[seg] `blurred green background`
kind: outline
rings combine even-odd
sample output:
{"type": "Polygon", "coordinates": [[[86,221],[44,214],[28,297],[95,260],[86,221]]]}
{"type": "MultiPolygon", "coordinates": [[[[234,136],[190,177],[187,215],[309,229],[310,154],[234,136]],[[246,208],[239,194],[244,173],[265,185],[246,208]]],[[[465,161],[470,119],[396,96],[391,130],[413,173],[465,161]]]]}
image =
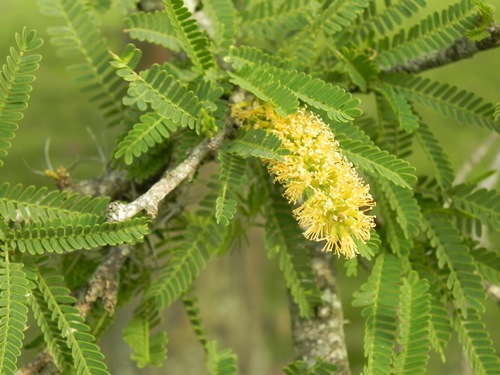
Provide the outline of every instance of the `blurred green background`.
{"type": "MultiPolygon", "coordinates": [[[[54,186],[53,182],[42,174],[46,168],[71,167],[72,179],[82,179],[100,175],[103,167],[102,154],[109,156],[117,129],[109,129],[98,110],[86,99],[65,69],[68,63],[57,56],[46,31],[47,27],[57,24],[59,20],[40,15],[35,0],[2,0],[0,4],[0,62],[4,63],[10,45],[14,45],[14,33],[25,27],[35,29],[46,42],[40,51],[43,57],[30,104],[1,173],[1,180],[16,183],[54,186]]],[[[219,347],[230,346],[238,353],[241,373],[247,375],[282,374],[281,367],[293,359],[285,288],[276,263],[268,261],[262,248],[262,233],[256,229],[248,233],[249,243],[227,256],[215,260],[199,278],[197,291],[209,337],[219,340],[219,347]]],[[[129,359],[130,351],[121,338],[121,330],[130,315],[130,310],[117,313],[116,324],[101,341],[112,373],[121,375],[144,374],[206,374],[203,352],[190,328],[181,306],[176,304],[166,312],[166,326],[169,336],[169,357],[163,369],[148,368],[138,371],[129,359]]],[[[454,168],[458,172],[485,140],[491,140],[489,150],[469,176],[475,177],[492,168],[492,164],[499,151],[500,140],[482,129],[464,127],[429,110],[422,109],[423,116],[437,134],[445,148],[451,155],[454,168]]],[[[475,91],[491,102],[500,100],[500,48],[478,54],[471,59],[424,73],[425,75],[475,91]]],[[[339,282],[344,303],[346,324],[345,328],[353,374],[359,373],[363,365],[363,323],[359,310],[351,307],[351,296],[367,276],[362,271],[357,278],[346,278],[339,260],[339,282]]],[[[119,52],[127,40],[122,31],[123,25],[120,13],[116,11],[103,17],[103,28],[113,50],[119,52]]],[[[450,359],[444,365],[433,353],[430,374],[464,374],[459,347],[455,339],[449,346],[450,359]]],[[[488,300],[486,318],[487,326],[499,350],[500,340],[499,313],[498,306],[488,300]]],[[[410,161],[422,172],[427,171],[428,165],[417,152],[410,161]]],[[[426,14],[436,9],[442,9],[454,1],[430,1],[426,14]]],[[[363,97],[365,110],[369,111],[371,107],[369,98],[363,97]]],[[[500,0],[487,1],[500,9],[500,0]]]]}

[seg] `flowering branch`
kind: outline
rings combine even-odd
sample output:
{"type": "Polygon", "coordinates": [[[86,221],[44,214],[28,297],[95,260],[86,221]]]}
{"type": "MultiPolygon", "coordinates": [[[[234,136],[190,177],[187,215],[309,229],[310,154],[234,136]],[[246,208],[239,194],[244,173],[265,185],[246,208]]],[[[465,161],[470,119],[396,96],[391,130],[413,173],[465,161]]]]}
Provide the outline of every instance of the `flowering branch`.
{"type": "Polygon", "coordinates": [[[350,375],[350,373],[343,327],[343,312],[336,279],[332,265],[333,252],[348,258],[355,257],[358,251],[354,238],[364,241],[369,240],[370,229],[374,227],[374,217],[366,214],[375,204],[369,192],[369,186],[365,185],[352,166],[343,156],[338,144],[328,126],[318,117],[312,113],[302,109],[286,118],[279,115],[269,106],[262,107],[254,106],[249,110],[234,106],[233,116],[239,119],[245,127],[248,120],[254,120],[252,126],[257,126],[277,136],[283,145],[290,152],[280,160],[265,160],[268,170],[284,187],[284,195],[291,204],[301,203],[293,212],[299,224],[306,229],[304,236],[314,242],[325,241],[323,249],[315,245],[311,250],[314,278],[320,290],[323,303],[316,307],[314,316],[308,319],[301,317],[299,308],[291,297],[289,302],[292,327],[293,346],[297,357],[308,365],[313,365],[317,357],[336,366],[340,375],[350,375]]]}
{"type": "Polygon", "coordinates": [[[227,126],[210,140],[206,139],[199,144],[183,162],[174,169],[165,172],[162,178],[158,181],[144,194],[139,197],[134,201],[129,203],[112,202],[108,207],[108,219],[112,222],[119,222],[131,218],[143,210],[154,219],[157,215],[158,207],[162,200],[182,182],[188,177],[192,176],[202,161],[210,151],[214,151],[221,147],[222,142],[229,132],[229,127],[227,126]]]}
{"type": "Polygon", "coordinates": [[[495,48],[500,46],[500,24],[492,24],[487,30],[490,36],[480,41],[472,41],[465,37],[456,41],[448,47],[430,54],[424,57],[415,59],[403,64],[391,67],[385,70],[387,72],[400,72],[417,73],[442,66],[472,57],[479,52],[495,48]]]}
{"type": "Polygon", "coordinates": [[[325,241],[324,250],[341,254],[348,258],[354,257],[359,253],[355,239],[365,242],[370,239],[370,230],[375,226],[374,217],[365,214],[376,205],[369,191],[369,185],[365,185],[355,170],[343,155],[339,145],[329,127],[317,115],[302,109],[286,118],[278,115],[269,105],[261,108],[255,107],[248,111],[234,108],[233,115],[243,121],[258,116],[256,125],[277,136],[283,145],[290,153],[281,160],[265,160],[269,170],[284,187],[284,195],[290,203],[295,204],[303,198],[303,203],[292,212],[302,228],[307,228],[303,234],[307,239],[318,242],[325,241]]]}

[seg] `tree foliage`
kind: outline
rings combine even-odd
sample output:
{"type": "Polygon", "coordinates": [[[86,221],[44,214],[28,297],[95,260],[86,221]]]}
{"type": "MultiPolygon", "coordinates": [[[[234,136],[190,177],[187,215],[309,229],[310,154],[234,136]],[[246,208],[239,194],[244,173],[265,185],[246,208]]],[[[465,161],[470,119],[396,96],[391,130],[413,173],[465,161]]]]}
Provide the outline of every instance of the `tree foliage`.
{"type": "MultiPolygon", "coordinates": [[[[269,259],[275,259],[302,319],[311,319],[325,299],[315,278],[310,245],[301,232],[314,241],[328,240],[327,248],[339,253],[349,246],[358,258],[345,261],[350,274],[356,274],[362,257],[370,273],[353,300],[365,319],[364,352],[366,359],[363,374],[426,374],[431,350],[445,359],[445,349],[454,331],[475,374],[500,374],[500,362],[482,319],[485,308],[484,283],[500,284],[500,257],[495,249],[480,248],[470,227],[500,230],[500,194],[479,186],[477,180],[457,185],[447,149],[436,134],[437,123],[424,123],[419,108],[427,107],[463,125],[499,132],[500,105],[488,102],[475,93],[413,73],[404,73],[405,65],[427,59],[465,38],[475,41],[490,37],[491,9],[481,1],[462,0],[411,25],[413,19],[426,5],[424,0],[385,1],[383,6],[368,0],[335,0],[251,1],[209,0],[200,2],[196,18],[181,0],[163,0],[163,9],[153,13],[137,10],[133,1],[38,0],[40,12],[58,19],[49,31],[60,55],[78,57],[68,67],[107,120],[122,128],[110,165],[136,188],[107,198],[31,186],[12,185],[3,180],[0,189],[0,366],[2,374],[15,374],[31,308],[42,338],[38,343],[61,371],[80,374],[108,374],[105,359],[96,341],[102,332],[94,318],[106,320],[116,307],[137,299],[142,302],[122,333],[138,367],[162,366],[167,356],[168,335],[160,326],[164,310],[180,299],[205,354],[209,374],[238,374],[237,354],[208,338],[197,304],[193,282],[215,257],[226,254],[250,226],[264,225],[264,247],[269,259]],[[131,217],[115,220],[110,213],[111,200],[132,200],[164,176],[170,177],[199,157],[198,164],[187,173],[195,184],[206,185],[206,194],[192,211],[164,209],[176,206],[186,184],[175,186],[180,194],[169,194],[162,206],[131,217]],[[337,178],[348,175],[370,183],[370,207],[334,207],[323,225],[325,229],[301,228],[306,210],[326,212],[333,198],[325,197],[323,207],[309,207],[332,175],[316,168],[317,159],[328,153],[339,155],[337,178]],[[304,167],[288,173],[286,178],[268,175],[266,168],[283,171],[294,152],[289,144],[306,137],[277,131],[274,123],[306,118],[322,125],[330,146],[304,161],[304,167]],[[121,52],[109,52],[98,14],[118,5],[129,10],[124,30],[133,40],[150,42],[169,51],[169,62],[146,64],[138,47],[131,43],[121,52]],[[106,274],[114,281],[114,301],[102,291],[103,308],[84,297],[96,281],[91,275],[106,266],[112,249],[123,251],[122,268],[106,274]],[[429,175],[420,175],[407,158],[420,147],[431,166],[429,175]],[[218,169],[207,184],[196,170],[211,152],[218,169]],[[352,226],[375,204],[376,219],[367,219],[364,233],[352,226]],[[362,114],[361,99],[374,98],[375,114],[362,114]],[[81,273],[62,265],[72,261],[81,263],[81,273]],[[324,177],[295,186],[307,174],[324,177]]],[[[27,105],[41,56],[34,52],[43,43],[34,31],[21,30],[0,71],[0,163],[4,163],[27,105]]],[[[336,366],[319,357],[314,363],[294,362],[283,368],[286,374],[333,374],[336,366]]],[[[315,145],[309,143],[298,152],[302,156],[315,145]]],[[[355,191],[346,193],[351,202],[355,191]]]]}

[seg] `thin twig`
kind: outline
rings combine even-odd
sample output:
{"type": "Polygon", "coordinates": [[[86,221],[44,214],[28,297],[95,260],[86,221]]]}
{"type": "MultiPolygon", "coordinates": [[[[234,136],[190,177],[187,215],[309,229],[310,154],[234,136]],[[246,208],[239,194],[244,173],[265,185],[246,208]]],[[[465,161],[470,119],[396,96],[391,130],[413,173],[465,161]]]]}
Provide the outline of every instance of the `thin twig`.
{"type": "Polygon", "coordinates": [[[110,169],[101,176],[100,178],[85,180],[75,183],[71,182],[66,186],[59,186],[63,190],[73,192],[77,192],[83,195],[100,196],[110,197],[115,199],[123,196],[125,192],[130,191],[131,182],[126,179],[126,174],[121,171],[110,169]]]}
{"type": "Polygon", "coordinates": [[[482,143],[480,144],[463,165],[458,172],[455,179],[454,184],[459,184],[465,182],[469,174],[474,168],[486,155],[490,150],[494,143],[499,139],[498,135],[494,134],[494,135],[486,137],[482,143]]]}
{"type": "MultiPolygon", "coordinates": [[[[500,177],[500,151],[497,151],[497,152],[489,167],[489,170],[494,171],[495,171],[495,173],[486,179],[480,182],[479,186],[488,189],[494,189],[497,184],[500,177]]],[[[494,135],[497,137],[491,137],[493,138],[500,139],[499,135],[494,135]]]]}
{"type": "Polygon", "coordinates": [[[92,304],[96,302],[99,298],[102,300],[104,308],[110,315],[114,315],[117,299],[119,284],[119,271],[130,254],[132,250],[132,246],[128,245],[119,245],[110,249],[105,259],[101,262],[87,282],[86,286],[75,292],[78,298],[76,306],[80,310],[80,314],[85,318],[90,311],[92,304]]]}
{"type": "Polygon", "coordinates": [[[485,282],[485,290],[488,296],[499,305],[500,305],[500,286],[492,284],[488,282],[485,282]]]}
{"type": "Polygon", "coordinates": [[[500,46],[500,25],[494,24],[487,28],[490,36],[480,41],[472,41],[467,38],[458,39],[448,47],[430,54],[426,56],[412,60],[404,64],[398,65],[385,69],[386,72],[399,72],[418,73],[472,57],[479,52],[495,48],[500,46]]]}
{"type": "Polygon", "coordinates": [[[227,126],[210,140],[206,139],[199,144],[183,162],[174,169],[166,172],[160,180],[158,181],[145,193],[132,202],[128,203],[113,202],[108,207],[108,221],[115,222],[123,221],[132,217],[142,211],[144,211],[153,218],[157,217],[158,208],[162,200],[182,182],[188,177],[193,175],[200,164],[210,151],[216,151],[222,144],[222,142],[229,132],[229,127],[227,126]]]}

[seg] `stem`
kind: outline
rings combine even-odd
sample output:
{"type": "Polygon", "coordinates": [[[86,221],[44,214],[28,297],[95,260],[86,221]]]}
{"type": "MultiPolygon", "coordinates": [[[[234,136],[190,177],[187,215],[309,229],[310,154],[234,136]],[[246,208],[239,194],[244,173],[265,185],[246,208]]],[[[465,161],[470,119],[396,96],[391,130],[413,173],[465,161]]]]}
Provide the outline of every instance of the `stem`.
{"type": "Polygon", "coordinates": [[[333,266],[333,253],[322,252],[319,248],[315,247],[312,251],[312,267],[322,296],[323,304],[316,307],[315,317],[308,319],[300,317],[298,306],[290,299],[290,309],[294,350],[297,358],[310,365],[315,362],[316,357],[320,357],[325,361],[336,365],[338,370],[337,375],[350,375],[350,371],[343,327],[344,323],[342,306],[335,273],[333,266]]]}
{"type": "MultiPolygon", "coordinates": [[[[230,123],[211,140],[206,139],[200,143],[182,163],[173,170],[165,172],[162,178],[157,182],[144,194],[129,204],[114,202],[108,206],[108,212],[112,212],[109,219],[115,221],[125,220],[144,210],[154,217],[162,200],[185,179],[194,173],[208,153],[219,148],[231,128],[230,123]]],[[[116,299],[119,283],[118,278],[120,269],[132,250],[129,246],[117,246],[111,248],[105,259],[101,262],[87,282],[87,286],[77,291],[78,299],[76,306],[80,311],[83,317],[87,316],[93,304],[101,297],[105,308],[111,316],[114,312],[117,300],[116,299]]],[[[94,193],[111,192],[118,181],[123,177],[119,174],[111,174],[100,181],[103,186],[99,185],[99,180],[93,181],[87,185],[80,185],[76,189],[94,193]],[[110,184],[102,184],[108,180],[110,184]]],[[[39,354],[31,363],[18,370],[17,375],[26,375],[37,374],[40,369],[49,366],[53,366],[53,358],[47,350],[39,354]]]]}
{"type": "Polygon", "coordinates": [[[45,350],[36,355],[36,357],[29,363],[16,371],[15,375],[29,375],[46,374],[50,374],[54,375],[60,373],[59,370],[53,361],[53,358],[47,348],[45,350]]]}
{"type": "MultiPolygon", "coordinates": [[[[500,139],[500,137],[496,134],[492,134],[485,138],[482,143],[478,146],[459,170],[454,181],[454,185],[464,183],[469,175],[485,157],[494,145],[496,141],[500,139]]],[[[493,178],[489,179],[489,186],[482,186],[489,189],[493,188],[496,183],[496,178],[498,178],[498,174],[492,176],[493,178]]]]}
{"type": "Polygon", "coordinates": [[[229,132],[230,127],[228,125],[210,140],[206,139],[201,142],[191,153],[186,159],[173,170],[165,172],[161,179],[154,184],[146,193],[142,195],[132,202],[128,203],[112,202],[108,207],[108,221],[115,222],[123,221],[132,217],[143,210],[153,218],[157,217],[158,208],[162,200],[182,182],[188,177],[193,175],[203,160],[210,151],[214,151],[221,147],[222,142],[229,132]]]}
{"type": "Polygon", "coordinates": [[[453,42],[450,46],[438,51],[431,53],[427,56],[410,61],[404,64],[394,66],[384,70],[387,72],[399,72],[418,73],[472,57],[479,52],[495,48],[500,46],[500,25],[494,24],[487,28],[490,36],[480,41],[472,41],[464,37],[453,42]]]}
{"type": "Polygon", "coordinates": [[[78,290],[74,293],[78,296],[78,301],[76,305],[79,308],[81,316],[86,317],[90,311],[92,304],[101,298],[105,309],[110,315],[114,315],[115,309],[117,302],[117,297],[119,286],[119,273],[121,268],[132,251],[132,246],[126,245],[119,245],[110,249],[105,259],[101,262],[87,282],[87,286],[78,290]]]}
{"type": "Polygon", "coordinates": [[[488,282],[485,282],[485,289],[488,296],[499,305],[500,305],[500,286],[492,284],[488,282]]]}

